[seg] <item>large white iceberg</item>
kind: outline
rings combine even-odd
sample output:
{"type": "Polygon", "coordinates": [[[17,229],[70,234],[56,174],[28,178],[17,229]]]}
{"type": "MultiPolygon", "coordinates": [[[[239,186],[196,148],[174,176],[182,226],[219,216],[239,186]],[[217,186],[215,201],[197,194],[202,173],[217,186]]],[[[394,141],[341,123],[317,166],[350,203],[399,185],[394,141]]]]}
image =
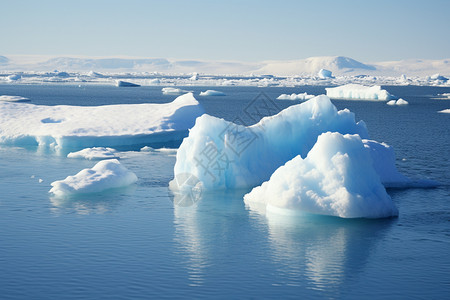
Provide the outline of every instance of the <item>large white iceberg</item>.
{"type": "Polygon", "coordinates": [[[136,175],[120,164],[120,162],[116,159],[110,159],[108,160],[103,160],[99,162],[91,169],[84,169],[75,175],[73,176],[68,176],[66,179],[57,181],[51,183],[52,187],[49,192],[57,196],[65,196],[90,193],[96,193],[111,189],[123,187],[133,184],[137,181],[136,175]]]}
{"type": "Polygon", "coordinates": [[[188,129],[193,126],[197,117],[203,114],[203,109],[191,93],[176,98],[172,103],[157,104],[108,105],[91,107],[83,106],[46,106],[27,104],[0,102],[0,144],[29,145],[36,145],[48,147],[54,150],[78,150],[91,147],[100,147],[129,148],[133,146],[142,146],[146,145],[172,143],[180,140],[188,134],[188,129]]]}
{"type": "Polygon", "coordinates": [[[314,95],[308,95],[305,91],[304,93],[294,94],[296,93],[288,94],[282,94],[275,99],[282,100],[292,100],[294,101],[299,100],[304,101],[302,100],[307,100],[311,99],[315,97],[314,95]]]}
{"type": "Polygon", "coordinates": [[[393,95],[384,90],[379,86],[372,86],[370,87],[357,84],[348,84],[332,88],[326,88],[326,93],[328,97],[335,99],[363,100],[381,100],[383,101],[393,99],[393,95]]]}
{"type": "Polygon", "coordinates": [[[268,181],[253,189],[249,194],[245,195],[244,199],[247,204],[256,203],[266,206],[267,212],[287,213],[291,214],[297,212],[336,216],[346,218],[378,218],[396,216],[398,212],[373,166],[371,155],[358,135],[345,135],[329,132],[321,135],[305,159],[298,155],[276,170],[268,181]]]}
{"type": "Polygon", "coordinates": [[[292,106],[273,116],[264,118],[257,124],[247,127],[216,118],[205,114],[197,119],[195,126],[191,129],[188,137],[184,139],[177,153],[177,158],[174,170],[174,175],[189,173],[199,178],[205,189],[219,189],[253,187],[267,180],[277,168],[298,155],[305,157],[316,142],[318,136],[323,132],[334,131],[344,133],[358,134],[364,138],[369,138],[366,127],[363,121],[356,123],[354,114],[346,109],[338,111],[327,96],[322,95],[300,104],[292,106]]]}

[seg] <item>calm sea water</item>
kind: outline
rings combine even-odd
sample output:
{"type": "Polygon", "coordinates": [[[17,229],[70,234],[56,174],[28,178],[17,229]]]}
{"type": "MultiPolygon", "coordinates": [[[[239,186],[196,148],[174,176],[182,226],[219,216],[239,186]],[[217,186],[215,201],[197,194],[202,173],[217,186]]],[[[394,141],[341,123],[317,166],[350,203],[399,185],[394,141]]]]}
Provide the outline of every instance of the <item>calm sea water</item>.
{"type": "MultiPolygon", "coordinates": [[[[392,145],[396,151],[398,168],[406,175],[416,178],[428,178],[440,181],[442,186],[432,189],[387,190],[401,213],[398,218],[379,220],[347,220],[329,217],[281,218],[267,217],[245,207],[241,197],[246,191],[225,192],[203,196],[195,206],[175,207],[167,187],[173,176],[174,155],[161,153],[121,152],[121,162],[140,177],[137,185],[117,191],[65,200],[49,197],[50,183],[92,166],[95,162],[66,158],[22,148],[0,147],[0,299],[132,299],[155,298],[291,298],[320,299],[326,298],[367,299],[377,298],[396,299],[445,299],[450,293],[450,142],[450,115],[436,112],[450,107],[450,101],[431,99],[433,95],[450,91],[444,88],[422,87],[387,87],[388,91],[411,102],[407,107],[391,107],[381,103],[353,101],[333,101],[339,109],[348,108],[366,122],[372,138],[392,145]]],[[[30,98],[34,104],[103,105],[117,103],[169,102],[176,97],[161,95],[160,87],[118,88],[110,86],[0,85],[0,95],[18,95],[30,98]]],[[[238,118],[249,124],[253,121],[245,111],[262,91],[273,100],[281,93],[304,92],[311,94],[324,93],[324,87],[282,88],[221,87],[216,89],[226,92],[226,97],[197,97],[209,114],[231,120],[238,118]]],[[[297,102],[275,101],[279,110],[297,102]]],[[[208,88],[187,87],[196,93],[208,88]]]]}

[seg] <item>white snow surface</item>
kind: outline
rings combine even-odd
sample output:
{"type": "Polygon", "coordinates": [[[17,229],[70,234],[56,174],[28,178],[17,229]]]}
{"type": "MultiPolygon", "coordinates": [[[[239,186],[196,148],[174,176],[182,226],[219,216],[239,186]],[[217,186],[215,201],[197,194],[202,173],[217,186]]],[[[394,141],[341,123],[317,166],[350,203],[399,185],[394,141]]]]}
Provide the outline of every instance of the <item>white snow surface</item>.
{"type": "Polygon", "coordinates": [[[174,175],[188,173],[197,177],[205,189],[228,189],[253,187],[269,179],[272,174],[277,168],[298,155],[305,157],[316,142],[317,138],[321,133],[329,131],[357,134],[364,138],[368,138],[368,133],[363,121],[356,123],[354,114],[347,109],[338,111],[327,96],[321,95],[300,104],[291,106],[274,116],[264,118],[257,124],[247,127],[216,118],[205,114],[197,119],[195,125],[190,131],[188,137],[184,139],[177,153],[177,159],[174,168],[174,175]]]}
{"type": "Polygon", "coordinates": [[[107,159],[118,158],[117,154],[117,150],[107,147],[95,147],[91,148],[87,148],[76,152],[71,152],[66,156],[69,158],[83,158],[89,160],[98,160],[107,159]]]}
{"type": "Polygon", "coordinates": [[[0,102],[0,144],[4,144],[44,146],[56,151],[77,150],[92,147],[109,147],[126,146],[179,141],[187,135],[187,130],[194,125],[196,118],[204,113],[203,109],[191,93],[177,97],[173,102],[162,104],[144,104],[110,105],[90,107],[84,106],[44,106],[20,103],[0,102]]]}
{"type": "Polygon", "coordinates": [[[304,93],[294,94],[296,93],[288,94],[282,94],[275,99],[282,100],[291,100],[295,101],[300,100],[300,101],[307,100],[311,99],[315,97],[314,95],[308,95],[305,91],[304,93]]]}
{"type": "Polygon", "coordinates": [[[344,218],[379,218],[397,216],[398,211],[382,184],[378,175],[374,169],[371,155],[358,135],[343,135],[339,133],[326,132],[320,135],[315,145],[304,159],[299,155],[277,169],[267,182],[255,188],[243,198],[247,204],[255,203],[265,205],[268,212],[287,213],[297,212],[336,216],[344,218]]]}
{"type": "Polygon", "coordinates": [[[363,100],[379,100],[383,101],[392,99],[393,95],[389,94],[386,90],[382,90],[380,86],[365,86],[358,84],[348,84],[332,88],[325,88],[327,96],[333,99],[363,100]]]}
{"type": "Polygon", "coordinates": [[[0,101],[15,102],[24,102],[31,101],[27,98],[19,96],[3,95],[1,96],[0,97],[0,101]]]}
{"type": "Polygon", "coordinates": [[[51,183],[52,187],[49,192],[57,196],[67,196],[79,194],[94,193],[98,193],[106,190],[123,187],[133,184],[138,180],[137,176],[122,165],[120,163],[117,159],[110,159],[108,160],[103,160],[99,162],[91,169],[84,169],[75,175],[66,177],[66,179],[57,181],[51,183]]]}
{"type": "Polygon", "coordinates": [[[203,92],[200,92],[199,96],[225,96],[225,93],[221,92],[222,91],[211,90],[207,90],[203,92]]]}

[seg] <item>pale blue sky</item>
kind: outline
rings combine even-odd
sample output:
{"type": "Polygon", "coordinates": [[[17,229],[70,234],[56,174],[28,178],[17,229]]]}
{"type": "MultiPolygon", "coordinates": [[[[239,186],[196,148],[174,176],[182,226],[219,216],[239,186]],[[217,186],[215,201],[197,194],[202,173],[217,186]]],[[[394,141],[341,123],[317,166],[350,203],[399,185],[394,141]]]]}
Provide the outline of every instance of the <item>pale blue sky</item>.
{"type": "Polygon", "coordinates": [[[349,1],[242,1],[149,1],[131,0],[23,1],[19,0],[7,1],[0,0],[0,55],[17,54],[110,56],[118,55],[186,59],[229,60],[247,61],[297,59],[313,56],[336,55],[348,56],[366,62],[406,59],[410,58],[439,59],[450,57],[450,0],[409,1],[405,0],[349,1]]]}

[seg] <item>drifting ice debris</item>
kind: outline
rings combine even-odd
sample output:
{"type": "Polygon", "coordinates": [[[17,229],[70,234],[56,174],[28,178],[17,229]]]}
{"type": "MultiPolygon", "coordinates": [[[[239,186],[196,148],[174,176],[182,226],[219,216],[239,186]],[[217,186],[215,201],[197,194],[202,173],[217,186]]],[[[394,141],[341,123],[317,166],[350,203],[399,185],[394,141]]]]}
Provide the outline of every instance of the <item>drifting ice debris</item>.
{"type": "Polygon", "coordinates": [[[384,90],[379,86],[372,86],[370,87],[357,84],[346,84],[346,85],[330,88],[325,89],[328,97],[335,99],[363,100],[379,100],[383,101],[395,98],[385,90],[384,90]]]}
{"type": "Polygon", "coordinates": [[[116,81],[116,86],[119,87],[140,87],[140,85],[138,84],[133,83],[119,80],[116,81]]]}
{"type": "Polygon", "coordinates": [[[73,176],[68,176],[66,179],[57,181],[51,183],[52,187],[49,192],[57,196],[64,196],[80,194],[97,193],[110,189],[124,187],[135,183],[138,179],[136,175],[120,164],[120,162],[116,159],[111,159],[107,160],[103,160],[99,162],[91,169],[85,169],[73,176]]]}

